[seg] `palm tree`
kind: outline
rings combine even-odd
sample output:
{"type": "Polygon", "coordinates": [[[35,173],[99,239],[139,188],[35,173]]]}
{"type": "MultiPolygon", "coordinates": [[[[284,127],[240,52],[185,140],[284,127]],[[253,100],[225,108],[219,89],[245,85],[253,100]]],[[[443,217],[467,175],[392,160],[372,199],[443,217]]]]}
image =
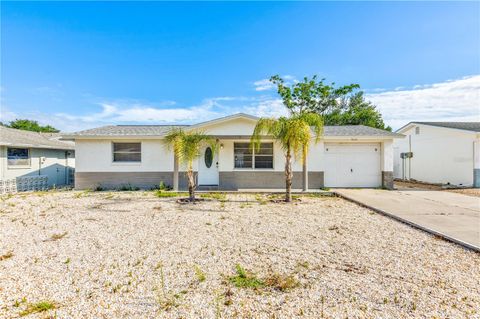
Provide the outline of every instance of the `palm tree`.
{"type": "MultiPolygon", "coordinates": [[[[315,143],[317,143],[320,139],[323,134],[323,124],[324,126],[323,116],[316,113],[300,113],[295,116],[304,121],[314,130],[315,136],[315,143]]],[[[302,164],[303,186],[303,191],[308,191],[308,171],[307,164],[308,150],[310,141],[302,146],[302,164]]]]}
{"type": "Polygon", "coordinates": [[[214,153],[216,152],[216,140],[210,136],[203,133],[195,131],[187,132],[181,129],[173,129],[165,136],[165,140],[168,146],[172,147],[175,155],[179,161],[187,166],[187,174],[188,182],[189,200],[193,202],[195,199],[195,179],[193,169],[193,161],[201,156],[200,149],[202,145],[207,144],[209,145],[214,153]]]}
{"type": "Polygon", "coordinates": [[[296,158],[301,157],[302,162],[305,162],[308,154],[308,147],[312,138],[312,126],[318,142],[323,130],[323,120],[321,116],[315,113],[304,113],[299,115],[294,115],[290,117],[281,117],[277,119],[273,118],[261,118],[257,123],[251,138],[252,147],[259,151],[261,138],[263,134],[271,136],[280,143],[285,152],[286,195],[285,202],[291,202],[291,188],[293,175],[292,168],[292,155],[296,158]]]}

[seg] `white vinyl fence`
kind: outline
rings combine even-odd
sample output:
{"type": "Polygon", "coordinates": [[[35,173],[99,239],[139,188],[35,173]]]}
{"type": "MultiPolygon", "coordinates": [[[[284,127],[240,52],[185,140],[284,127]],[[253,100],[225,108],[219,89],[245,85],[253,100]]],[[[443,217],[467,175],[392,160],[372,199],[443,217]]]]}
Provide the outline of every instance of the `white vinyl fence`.
{"type": "Polygon", "coordinates": [[[23,191],[31,191],[48,190],[48,176],[42,175],[34,176],[18,177],[15,179],[4,180],[0,180],[0,194],[13,193],[23,191]]]}

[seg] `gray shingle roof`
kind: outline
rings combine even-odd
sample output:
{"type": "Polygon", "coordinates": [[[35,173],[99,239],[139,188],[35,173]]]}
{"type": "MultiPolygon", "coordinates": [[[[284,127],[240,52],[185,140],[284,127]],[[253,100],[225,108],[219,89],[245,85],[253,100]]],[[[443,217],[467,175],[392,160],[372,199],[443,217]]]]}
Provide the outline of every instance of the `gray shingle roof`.
{"type": "Polygon", "coordinates": [[[480,122],[411,122],[414,123],[428,125],[441,127],[457,129],[466,130],[476,132],[480,132],[480,122]]]}
{"type": "MultiPolygon", "coordinates": [[[[162,136],[168,133],[172,129],[182,127],[186,128],[190,126],[186,125],[111,125],[78,132],[70,135],[74,137],[77,136],[89,137],[104,136],[108,137],[109,136],[125,137],[130,136],[162,136]]],[[[387,136],[392,137],[399,137],[403,135],[390,132],[385,130],[377,129],[361,125],[348,125],[346,126],[324,126],[324,136],[368,136],[383,137],[387,136]]],[[[244,135],[249,135],[249,131],[244,135]]]]}
{"type": "Polygon", "coordinates": [[[105,126],[77,132],[70,135],[77,136],[119,136],[162,136],[169,132],[171,129],[181,127],[189,127],[186,125],[108,125],[110,126],[105,126]]]}
{"type": "Polygon", "coordinates": [[[0,125],[0,145],[11,146],[25,147],[42,148],[49,149],[74,150],[74,142],[60,141],[61,134],[55,133],[41,133],[8,128],[0,125]]]}
{"type": "Polygon", "coordinates": [[[368,136],[383,137],[387,136],[392,137],[402,137],[402,134],[392,132],[380,129],[370,127],[362,125],[345,125],[341,126],[324,126],[324,136],[368,136]]]}

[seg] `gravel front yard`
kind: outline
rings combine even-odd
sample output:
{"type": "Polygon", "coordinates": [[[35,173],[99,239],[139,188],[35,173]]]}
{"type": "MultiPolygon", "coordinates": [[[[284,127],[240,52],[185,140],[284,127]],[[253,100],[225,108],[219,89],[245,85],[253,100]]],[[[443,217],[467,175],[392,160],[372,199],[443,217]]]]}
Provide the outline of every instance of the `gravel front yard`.
{"type": "Polygon", "coordinates": [[[271,203],[253,195],[228,195],[227,201],[212,199],[193,205],[178,205],[173,198],[156,198],[153,192],[54,192],[35,194],[20,194],[3,198],[0,204],[0,318],[51,318],[103,318],[322,318],[480,318],[480,255],[439,239],[338,198],[304,198],[293,204],[271,203]]]}

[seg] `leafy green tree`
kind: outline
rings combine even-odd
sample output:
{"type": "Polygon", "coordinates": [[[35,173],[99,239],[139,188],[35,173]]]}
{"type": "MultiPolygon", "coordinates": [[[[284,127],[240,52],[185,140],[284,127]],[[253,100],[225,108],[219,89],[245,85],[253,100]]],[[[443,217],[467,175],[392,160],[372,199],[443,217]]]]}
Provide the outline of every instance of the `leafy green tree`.
{"type": "Polygon", "coordinates": [[[37,121],[25,119],[17,119],[14,121],[12,121],[8,124],[4,125],[4,126],[16,129],[31,131],[38,132],[56,133],[60,131],[58,130],[53,127],[49,125],[43,126],[39,125],[37,121]]]}
{"type": "MultiPolygon", "coordinates": [[[[311,78],[304,77],[303,81],[297,82],[292,85],[287,85],[285,81],[278,75],[273,75],[270,80],[273,84],[277,85],[277,91],[291,115],[299,115],[315,113],[322,116],[338,108],[340,99],[359,87],[359,84],[352,84],[339,87],[335,87],[335,83],[326,84],[324,79],[318,80],[316,75],[311,78]]],[[[307,159],[305,155],[303,159],[303,175],[303,191],[308,191],[308,176],[307,159]]],[[[303,146],[303,153],[307,152],[310,141],[303,146]]]]}
{"type": "Polygon", "coordinates": [[[292,168],[292,155],[296,158],[301,157],[302,161],[305,161],[308,153],[308,146],[312,138],[312,132],[311,128],[313,126],[317,141],[320,137],[323,130],[323,120],[321,116],[315,113],[304,113],[285,117],[281,117],[277,119],[273,118],[261,118],[257,123],[251,138],[252,147],[259,151],[261,139],[264,134],[271,136],[279,143],[285,152],[285,162],[286,192],[285,201],[290,203],[292,199],[291,192],[291,188],[293,175],[292,168]]]}
{"type": "Polygon", "coordinates": [[[187,172],[189,196],[190,201],[195,201],[195,178],[193,170],[193,161],[199,158],[201,154],[200,151],[201,147],[205,144],[209,145],[215,154],[217,149],[216,141],[214,138],[201,132],[187,132],[181,129],[173,129],[166,135],[165,140],[168,146],[173,147],[174,153],[180,163],[187,165],[187,172]]]}
{"type": "Polygon", "coordinates": [[[326,84],[324,79],[317,80],[316,74],[310,80],[307,76],[302,80],[291,85],[287,85],[284,80],[279,75],[275,75],[270,78],[271,82],[277,86],[277,91],[282,99],[284,104],[292,114],[313,113],[317,113],[321,115],[325,115],[338,107],[341,99],[360,87],[358,84],[352,84],[339,87],[335,87],[335,83],[326,84]]]}
{"type": "Polygon", "coordinates": [[[362,91],[353,92],[361,87],[357,84],[353,84],[337,87],[336,88],[335,83],[325,84],[325,79],[317,80],[317,76],[314,76],[310,79],[305,77],[302,82],[297,82],[292,85],[288,85],[280,76],[276,75],[270,78],[271,82],[277,85],[277,90],[282,99],[284,104],[292,114],[300,114],[304,112],[313,112],[318,113],[324,116],[325,125],[364,125],[377,128],[391,130],[391,128],[385,126],[381,114],[371,102],[366,101],[362,91]]]}
{"type": "Polygon", "coordinates": [[[326,125],[364,125],[372,127],[391,131],[391,127],[385,125],[381,114],[371,102],[365,100],[364,93],[360,91],[348,97],[343,98],[339,106],[330,112],[324,115],[324,120],[326,125]]]}

